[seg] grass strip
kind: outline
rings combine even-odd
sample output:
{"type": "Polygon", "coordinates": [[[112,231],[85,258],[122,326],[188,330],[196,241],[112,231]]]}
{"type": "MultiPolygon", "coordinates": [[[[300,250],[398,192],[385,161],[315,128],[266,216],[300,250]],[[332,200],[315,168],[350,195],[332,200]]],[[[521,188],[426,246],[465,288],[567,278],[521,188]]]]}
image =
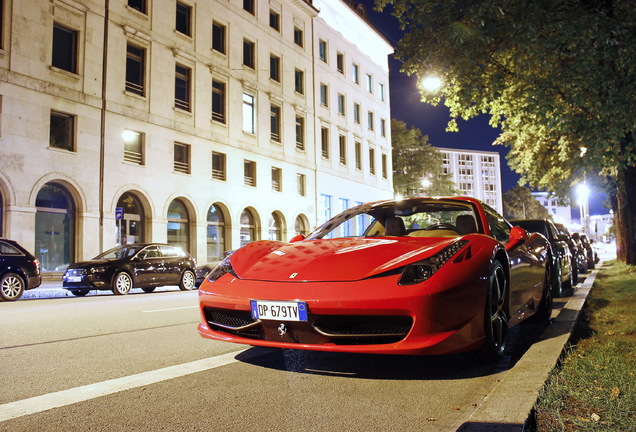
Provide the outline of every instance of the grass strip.
{"type": "Polygon", "coordinates": [[[582,312],[557,368],[552,372],[535,405],[535,424],[529,428],[538,432],[561,431],[636,431],[636,266],[628,266],[616,261],[605,262],[599,273],[582,312]]]}

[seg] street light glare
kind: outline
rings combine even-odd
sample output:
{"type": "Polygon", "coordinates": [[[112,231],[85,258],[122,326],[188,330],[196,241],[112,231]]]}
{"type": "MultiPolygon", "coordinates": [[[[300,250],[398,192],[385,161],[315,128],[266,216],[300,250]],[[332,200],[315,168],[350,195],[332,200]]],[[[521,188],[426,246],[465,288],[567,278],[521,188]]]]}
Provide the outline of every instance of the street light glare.
{"type": "Polygon", "coordinates": [[[428,76],[424,78],[421,80],[422,87],[428,91],[434,91],[438,90],[441,86],[442,82],[440,78],[435,76],[428,76]]]}

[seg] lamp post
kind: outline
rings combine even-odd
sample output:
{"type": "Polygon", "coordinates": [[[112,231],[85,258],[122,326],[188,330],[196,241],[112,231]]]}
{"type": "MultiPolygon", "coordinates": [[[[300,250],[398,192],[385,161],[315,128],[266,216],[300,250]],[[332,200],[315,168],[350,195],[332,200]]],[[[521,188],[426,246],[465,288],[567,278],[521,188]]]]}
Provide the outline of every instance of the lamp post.
{"type": "Polygon", "coordinates": [[[589,236],[589,197],[590,192],[588,187],[586,183],[582,183],[577,186],[576,192],[578,199],[578,204],[580,208],[580,216],[582,228],[584,233],[589,236]]]}

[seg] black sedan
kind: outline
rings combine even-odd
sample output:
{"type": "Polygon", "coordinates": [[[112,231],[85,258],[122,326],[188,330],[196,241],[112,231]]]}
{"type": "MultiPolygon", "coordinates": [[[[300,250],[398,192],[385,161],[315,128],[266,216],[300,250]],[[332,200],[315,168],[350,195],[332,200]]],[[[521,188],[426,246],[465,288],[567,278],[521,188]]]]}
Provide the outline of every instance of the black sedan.
{"type": "Polygon", "coordinates": [[[552,251],[551,262],[552,275],[551,282],[553,296],[558,297],[562,297],[564,288],[569,289],[573,287],[574,278],[574,274],[572,270],[572,255],[567,243],[559,238],[557,229],[552,221],[547,219],[522,219],[520,220],[511,220],[510,223],[514,225],[519,226],[529,232],[537,232],[545,236],[548,240],[551,246],[552,251]]]}
{"type": "Polygon", "coordinates": [[[40,265],[38,260],[30,253],[16,242],[8,239],[0,239],[0,301],[14,301],[20,298],[24,291],[38,287],[41,283],[40,265]]]}
{"type": "Polygon", "coordinates": [[[151,244],[133,244],[120,246],[109,250],[88,261],[71,264],[63,276],[63,287],[78,296],[84,296],[91,290],[111,290],[116,294],[121,295],[128,294],[132,288],[141,288],[146,292],[152,292],[157,286],[178,285],[181,290],[191,290],[195,288],[195,260],[189,254],[178,247],[165,244],[149,243],[151,244]]]}

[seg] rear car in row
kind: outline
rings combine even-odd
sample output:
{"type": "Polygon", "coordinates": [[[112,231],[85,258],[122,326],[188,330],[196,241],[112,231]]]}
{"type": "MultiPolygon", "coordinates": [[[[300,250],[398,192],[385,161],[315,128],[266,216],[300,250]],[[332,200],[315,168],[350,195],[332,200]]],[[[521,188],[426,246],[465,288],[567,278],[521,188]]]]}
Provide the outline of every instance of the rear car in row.
{"type": "Polygon", "coordinates": [[[15,241],[2,238],[0,241],[0,301],[14,301],[20,298],[25,290],[36,288],[41,285],[40,263],[35,257],[15,241]]]}

